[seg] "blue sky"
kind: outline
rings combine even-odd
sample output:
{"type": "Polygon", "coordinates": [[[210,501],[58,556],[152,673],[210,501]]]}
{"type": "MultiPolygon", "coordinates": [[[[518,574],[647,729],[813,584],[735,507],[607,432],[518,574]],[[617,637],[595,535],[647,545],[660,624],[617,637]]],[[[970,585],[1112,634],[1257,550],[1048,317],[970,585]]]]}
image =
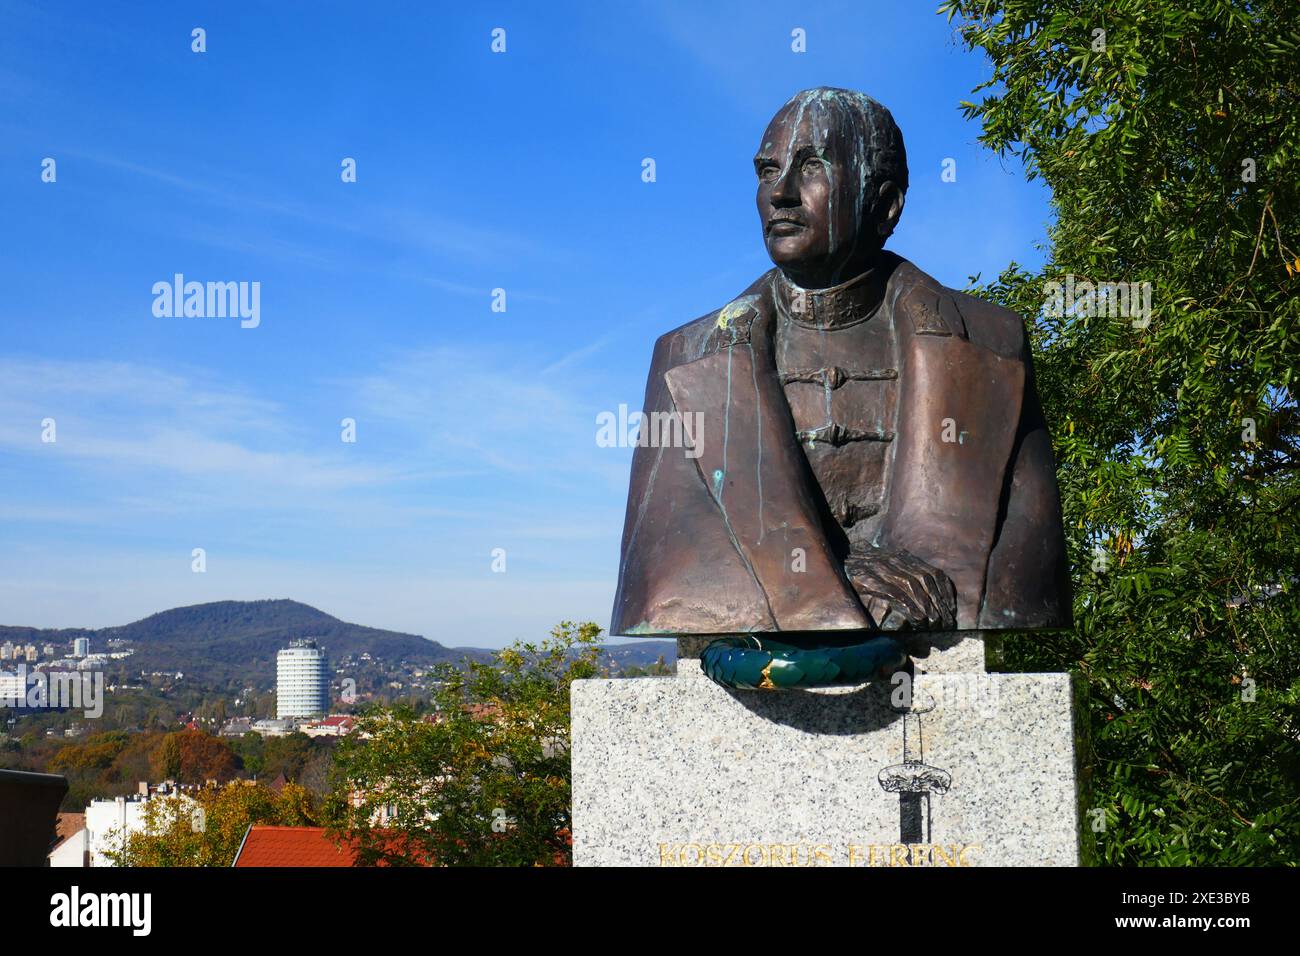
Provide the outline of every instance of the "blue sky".
{"type": "Polygon", "coordinates": [[[482,647],[542,636],[559,619],[609,621],[631,450],[596,446],[596,415],[640,404],[654,337],[729,300],[768,267],[753,201],[752,156],[767,120],[797,90],[822,84],[863,90],[889,106],[904,132],[912,177],[906,210],[890,247],[951,286],[1015,260],[1036,265],[1048,211],[1045,191],[979,148],[958,109],[989,66],[960,48],[932,3],[723,3],[517,4],[191,3],[103,5],[0,1],[0,224],[5,240],[0,272],[0,624],[110,627],[180,604],[289,596],[351,621],[482,647]],[[152,287],[179,272],[189,280],[260,282],[260,325],[242,329],[237,318],[157,318],[152,287]],[[207,52],[191,52],[192,28],[206,29],[207,52]],[[506,53],[491,53],[491,30],[506,29],[506,53]],[[356,419],[356,443],[341,442],[341,419],[356,419]],[[807,31],[807,53],[791,52],[792,29],[807,31]],[[356,159],[357,182],[340,181],[343,158],[356,159]],[[956,183],[939,179],[946,157],[957,160],[956,183]],[[492,549],[506,549],[506,573],[492,572],[492,549]],[[206,550],[207,572],[191,571],[193,548],[206,550]],[[657,182],[641,181],[643,158],[655,159],[657,182]],[[506,289],[506,312],[492,312],[492,289],[506,289]],[[56,160],[57,181],[41,182],[44,158],[56,160]],[[54,418],[57,441],[41,442],[43,419],[54,418]]]}

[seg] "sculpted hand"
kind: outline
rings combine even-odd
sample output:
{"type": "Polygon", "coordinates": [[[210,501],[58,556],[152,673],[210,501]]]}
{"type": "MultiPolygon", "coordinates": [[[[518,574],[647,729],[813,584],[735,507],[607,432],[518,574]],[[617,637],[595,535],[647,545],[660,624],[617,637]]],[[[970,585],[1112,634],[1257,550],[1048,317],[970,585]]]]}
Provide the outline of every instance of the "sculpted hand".
{"type": "Polygon", "coordinates": [[[944,572],[933,567],[902,549],[893,551],[871,551],[864,554],[853,554],[845,561],[845,568],[875,626],[882,630],[953,630],[956,626],[956,595],[954,585],[944,572]]]}

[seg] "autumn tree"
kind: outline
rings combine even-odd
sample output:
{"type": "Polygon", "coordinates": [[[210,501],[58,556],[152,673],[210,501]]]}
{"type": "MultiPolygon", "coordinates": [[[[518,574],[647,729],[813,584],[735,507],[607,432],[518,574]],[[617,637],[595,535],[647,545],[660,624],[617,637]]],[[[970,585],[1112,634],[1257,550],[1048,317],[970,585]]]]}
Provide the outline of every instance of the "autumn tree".
{"type": "Polygon", "coordinates": [[[220,738],[197,730],[188,729],[167,734],[155,750],[152,761],[155,779],[170,779],[185,783],[199,783],[209,780],[226,781],[234,777],[239,768],[237,758],[227,743],[220,738]]]}
{"type": "Polygon", "coordinates": [[[465,669],[441,666],[432,715],[421,716],[408,707],[376,708],[361,715],[357,732],[342,741],[336,753],[335,784],[331,802],[337,832],[355,840],[362,862],[400,865],[430,859],[446,865],[555,865],[570,860],[569,698],[571,681],[598,675],[599,626],[563,622],[540,645],[522,642],[496,653],[493,664],[467,661],[465,669]]]}
{"type": "Polygon", "coordinates": [[[320,825],[315,799],[303,788],[290,783],[277,793],[262,785],[246,781],[233,781],[223,785],[211,785],[178,794],[152,797],[143,808],[144,828],[129,834],[117,834],[107,855],[118,866],[149,867],[203,866],[226,867],[231,865],[249,827],[253,825],[308,826],[320,825]]]}
{"type": "Polygon", "coordinates": [[[111,731],[104,733],[92,735],[82,742],[69,744],[60,749],[49,762],[48,769],[50,773],[64,773],[95,770],[105,770],[112,766],[126,748],[131,736],[123,731],[111,731]]]}

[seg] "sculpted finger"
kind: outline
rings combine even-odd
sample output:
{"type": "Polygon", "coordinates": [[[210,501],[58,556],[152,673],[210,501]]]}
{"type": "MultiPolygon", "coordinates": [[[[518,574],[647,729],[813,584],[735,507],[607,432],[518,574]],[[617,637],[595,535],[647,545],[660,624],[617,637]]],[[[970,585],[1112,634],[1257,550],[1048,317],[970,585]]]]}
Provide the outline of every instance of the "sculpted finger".
{"type": "Polygon", "coordinates": [[[900,612],[888,599],[877,596],[867,596],[864,601],[865,606],[872,621],[877,628],[882,631],[894,631],[901,630],[908,622],[906,615],[900,612]]]}
{"type": "Polygon", "coordinates": [[[899,568],[886,579],[907,597],[907,611],[913,625],[922,625],[935,617],[935,611],[919,573],[899,568]]]}
{"type": "Polygon", "coordinates": [[[952,626],[956,627],[957,613],[958,609],[957,600],[957,596],[954,582],[946,575],[941,575],[942,580],[941,584],[946,604],[948,607],[952,626]]]}
{"type": "Polygon", "coordinates": [[[874,575],[869,579],[855,582],[860,592],[885,600],[894,614],[900,615],[907,621],[915,625],[923,624],[926,617],[911,595],[891,577],[874,575]]]}
{"type": "Polygon", "coordinates": [[[947,575],[909,552],[899,551],[893,556],[900,567],[905,568],[923,589],[928,605],[927,619],[932,625],[941,627],[955,626],[956,612],[955,590],[947,575]]]}
{"type": "Polygon", "coordinates": [[[908,623],[908,619],[896,610],[892,610],[881,625],[881,629],[887,631],[895,631],[900,630],[908,623]]]}
{"type": "Polygon", "coordinates": [[[891,560],[898,567],[908,572],[916,574],[928,569],[929,566],[910,552],[905,550],[900,549],[891,553],[891,560]]]}
{"type": "Polygon", "coordinates": [[[955,591],[951,582],[944,573],[934,568],[926,572],[924,579],[933,605],[937,613],[932,619],[932,623],[939,626],[947,627],[955,624],[956,607],[955,600],[955,591]]]}
{"type": "Polygon", "coordinates": [[[888,618],[891,609],[888,601],[875,596],[866,598],[865,606],[872,623],[878,628],[883,628],[884,621],[888,618]]]}

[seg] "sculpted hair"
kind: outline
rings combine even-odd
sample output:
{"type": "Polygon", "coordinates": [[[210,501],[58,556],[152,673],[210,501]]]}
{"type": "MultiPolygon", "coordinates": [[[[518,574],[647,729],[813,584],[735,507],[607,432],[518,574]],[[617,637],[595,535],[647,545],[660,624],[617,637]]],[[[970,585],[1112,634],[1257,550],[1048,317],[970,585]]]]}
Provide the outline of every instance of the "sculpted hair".
{"type": "Polygon", "coordinates": [[[889,110],[879,102],[860,92],[830,87],[819,87],[800,92],[789,100],[783,110],[795,109],[795,125],[806,115],[811,119],[815,146],[825,147],[833,138],[840,147],[848,150],[848,167],[860,170],[860,178],[855,187],[857,218],[856,225],[860,228],[863,215],[874,201],[879,185],[886,180],[892,181],[904,195],[908,187],[908,173],[903,137],[889,110]]]}

